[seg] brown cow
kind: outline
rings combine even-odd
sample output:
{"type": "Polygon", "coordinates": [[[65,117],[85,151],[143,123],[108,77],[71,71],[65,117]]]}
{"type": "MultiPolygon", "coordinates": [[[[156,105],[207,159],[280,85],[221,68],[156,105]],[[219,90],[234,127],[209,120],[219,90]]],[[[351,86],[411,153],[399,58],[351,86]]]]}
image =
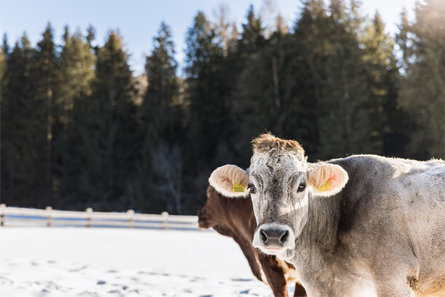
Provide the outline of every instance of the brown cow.
{"type": "MultiPolygon", "coordinates": [[[[199,228],[206,229],[213,227],[220,234],[233,238],[238,244],[247,259],[253,273],[259,280],[269,284],[273,292],[274,296],[288,297],[287,283],[293,283],[297,281],[295,277],[295,270],[293,266],[273,256],[262,254],[255,248],[251,245],[256,227],[257,227],[250,198],[240,199],[233,199],[225,197],[218,193],[212,186],[207,187],[207,200],[205,205],[199,213],[199,228]]],[[[304,288],[298,283],[296,283],[294,296],[307,296],[304,288]]]]}

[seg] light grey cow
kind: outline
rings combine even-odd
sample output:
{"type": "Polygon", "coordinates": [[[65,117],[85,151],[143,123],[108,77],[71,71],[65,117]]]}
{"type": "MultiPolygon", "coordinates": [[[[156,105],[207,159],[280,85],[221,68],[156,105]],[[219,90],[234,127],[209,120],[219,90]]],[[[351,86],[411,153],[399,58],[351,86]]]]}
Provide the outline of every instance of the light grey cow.
{"type": "Polygon", "coordinates": [[[307,163],[302,147],[296,141],[280,139],[265,133],[253,141],[254,151],[250,167],[247,172],[233,165],[226,165],[215,170],[209,180],[212,186],[226,196],[241,197],[250,191],[258,227],[252,244],[265,253],[275,255],[295,265],[299,279],[310,297],[329,296],[383,296],[387,297],[408,296],[445,296],[445,161],[435,160],[426,162],[382,157],[373,155],[359,155],[317,163],[307,163]]]}

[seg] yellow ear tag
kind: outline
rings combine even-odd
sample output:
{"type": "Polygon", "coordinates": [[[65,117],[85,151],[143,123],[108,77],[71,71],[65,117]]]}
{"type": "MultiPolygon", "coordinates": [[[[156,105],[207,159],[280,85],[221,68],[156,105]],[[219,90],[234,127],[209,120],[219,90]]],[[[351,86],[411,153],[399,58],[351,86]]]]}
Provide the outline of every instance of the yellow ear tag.
{"type": "Polygon", "coordinates": [[[236,185],[232,186],[232,188],[233,192],[244,193],[245,191],[245,187],[241,185],[236,185]]]}
{"type": "Polygon", "coordinates": [[[330,181],[328,180],[325,184],[319,187],[320,192],[321,191],[324,191],[328,189],[329,189],[330,185],[330,181]]]}

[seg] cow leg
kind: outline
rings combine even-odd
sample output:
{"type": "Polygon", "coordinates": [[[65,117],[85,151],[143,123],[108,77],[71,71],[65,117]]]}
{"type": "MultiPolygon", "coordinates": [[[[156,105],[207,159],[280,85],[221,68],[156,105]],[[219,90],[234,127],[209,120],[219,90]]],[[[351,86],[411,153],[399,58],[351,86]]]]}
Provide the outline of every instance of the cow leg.
{"type": "Polygon", "coordinates": [[[306,292],[306,291],[302,285],[298,283],[296,283],[295,286],[294,297],[307,297],[306,292]]]}

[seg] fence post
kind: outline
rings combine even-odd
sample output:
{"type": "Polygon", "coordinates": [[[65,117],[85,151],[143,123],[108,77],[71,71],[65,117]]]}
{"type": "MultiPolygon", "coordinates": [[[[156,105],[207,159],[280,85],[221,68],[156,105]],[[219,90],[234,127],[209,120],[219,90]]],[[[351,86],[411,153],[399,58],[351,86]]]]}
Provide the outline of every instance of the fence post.
{"type": "Polygon", "coordinates": [[[129,217],[129,228],[134,228],[133,220],[134,210],[131,209],[127,211],[127,213],[129,217]]]}
{"type": "Polygon", "coordinates": [[[87,227],[91,227],[92,225],[92,220],[93,210],[92,208],[88,208],[86,209],[87,217],[87,227]]]}
{"type": "Polygon", "coordinates": [[[168,230],[168,219],[169,215],[167,211],[166,213],[165,211],[161,213],[162,217],[162,229],[166,230],[167,228],[168,230]]]}
{"type": "Polygon", "coordinates": [[[51,227],[51,214],[52,210],[53,210],[51,206],[47,206],[45,210],[46,210],[47,214],[47,227],[51,227]]]}
{"type": "Polygon", "coordinates": [[[0,204],[0,226],[5,226],[5,214],[6,204],[0,204]]]}

